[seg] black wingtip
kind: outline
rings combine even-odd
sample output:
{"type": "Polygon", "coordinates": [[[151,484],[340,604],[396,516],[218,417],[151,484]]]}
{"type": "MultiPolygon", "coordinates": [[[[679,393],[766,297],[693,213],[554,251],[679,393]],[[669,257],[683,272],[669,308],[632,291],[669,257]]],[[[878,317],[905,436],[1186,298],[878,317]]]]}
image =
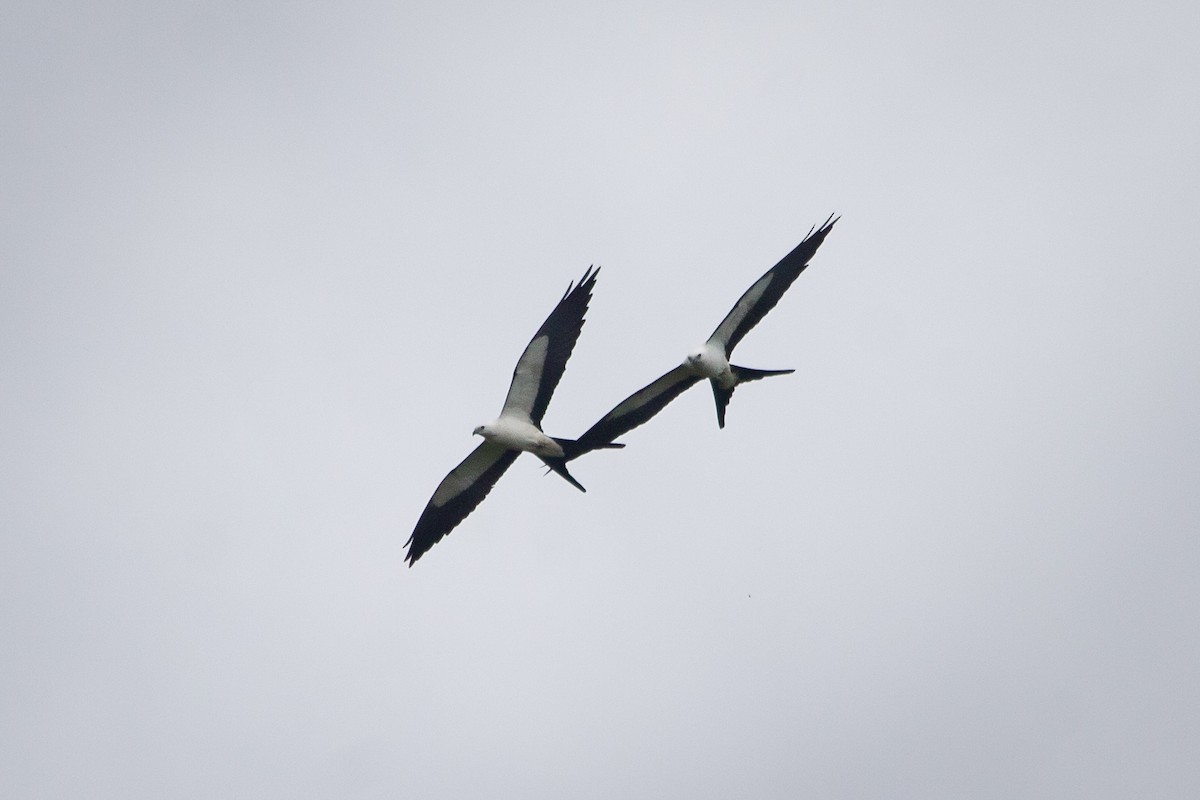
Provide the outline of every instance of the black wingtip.
{"type": "MultiPolygon", "coordinates": [[[[576,286],[580,288],[586,287],[586,291],[590,292],[594,284],[600,268],[592,263],[587,269],[582,277],[576,286]]],[[[568,293],[571,291],[569,287],[568,293]]]]}
{"type": "Polygon", "coordinates": [[[408,567],[411,568],[428,550],[428,548],[422,549],[418,549],[414,544],[414,536],[410,536],[404,545],[408,550],[404,557],[408,567]]]}
{"type": "Polygon", "coordinates": [[[819,239],[821,243],[833,227],[842,217],[833,213],[832,212],[825,222],[819,226],[813,226],[805,237],[803,243],[815,238],[819,239]]]}
{"type": "Polygon", "coordinates": [[[585,290],[589,295],[593,287],[600,268],[593,264],[588,267],[583,276],[578,282],[570,282],[560,301],[560,302],[578,288],[584,288],[586,284],[585,290]]]}

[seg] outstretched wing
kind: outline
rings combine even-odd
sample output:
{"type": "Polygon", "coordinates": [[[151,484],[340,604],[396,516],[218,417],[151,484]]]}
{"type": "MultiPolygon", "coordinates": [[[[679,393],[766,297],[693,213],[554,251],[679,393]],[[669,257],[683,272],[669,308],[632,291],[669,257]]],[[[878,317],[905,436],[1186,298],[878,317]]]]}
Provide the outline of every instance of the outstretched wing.
{"type": "Polygon", "coordinates": [[[608,445],[624,434],[648,421],[684,391],[702,379],[685,367],[680,365],[631,395],[616,406],[574,442],[564,445],[565,459],[569,461],[585,453],[608,445]]]}
{"type": "Polygon", "coordinates": [[[578,284],[568,290],[529,343],[517,363],[501,415],[515,416],[525,419],[540,427],[542,418],[580,334],[598,269],[589,268],[578,284]]]}
{"type": "Polygon", "coordinates": [[[412,534],[406,544],[409,549],[405,557],[411,567],[420,557],[454,528],[479,505],[502,475],[521,452],[485,441],[457,466],[441,481],[421,515],[412,534]]]}
{"type": "Polygon", "coordinates": [[[710,343],[721,344],[728,358],[739,341],[775,306],[786,291],[805,268],[838,219],[831,216],[820,228],[809,232],[807,237],[747,290],[708,339],[710,343]]]}

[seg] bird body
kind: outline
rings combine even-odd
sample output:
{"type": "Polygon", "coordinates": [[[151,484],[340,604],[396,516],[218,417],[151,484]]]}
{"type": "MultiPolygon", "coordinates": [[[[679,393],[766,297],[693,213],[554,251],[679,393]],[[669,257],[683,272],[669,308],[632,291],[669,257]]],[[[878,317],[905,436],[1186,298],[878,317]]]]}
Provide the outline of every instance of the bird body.
{"type": "Polygon", "coordinates": [[[410,566],[474,510],[521,452],[534,453],[545,465],[581,491],[587,491],[567,470],[567,463],[595,449],[624,447],[614,440],[649,420],[687,389],[706,378],[712,386],[719,428],[725,426],[725,410],[738,384],[791,373],[795,370],[761,370],[731,364],[730,357],[737,344],[774,307],[809,262],[837,220],[831,216],[821,227],[812,229],[803,241],[747,289],[702,346],[688,353],[682,363],[626,398],[577,439],[552,438],[543,432],[540,423],[582,328],[596,274],[591,268],[567,291],[525,349],[518,361],[500,416],[474,429],[485,440],[443,479],[434,492],[409,539],[407,558],[410,566]]]}
{"type": "Polygon", "coordinates": [[[589,268],[577,284],[570,287],[526,347],[517,363],[501,413],[497,419],[476,427],[473,433],[485,440],[441,481],[423,511],[408,541],[406,558],[410,567],[475,509],[521,452],[531,452],[580,491],[586,490],[566,469],[562,444],[542,431],[541,421],[581,331],[598,270],[589,268]]]}
{"type": "Polygon", "coordinates": [[[712,386],[719,428],[725,426],[725,411],[734,390],[740,384],[768,377],[793,373],[793,369],[761,370],[731,364],[729,358],[735,346],[775,305],[809,263],[838,219],[831,216],[821,227],[815,228],[790,252],[748,288],[705,342],[699,347],[687,354],[682,363],[623,400],[576,440],[557,440],[564,446],[564,458],[547,460],[552,469],[595,449],[612,446],[619,437],[650,420],[673,400],[699,381],[707,379],[712,386]]]}
{"type": "Polygon", "coordinates": [[[544,433],[537,426],[526,420],[521,419],[516,415],[502,415],[497,420],[478,426],[473,433],[481,436],[489,442],[507,449],[532,453],[539,456],[558,457],[563,456],[563,449],[555,440],[544,433]]]}

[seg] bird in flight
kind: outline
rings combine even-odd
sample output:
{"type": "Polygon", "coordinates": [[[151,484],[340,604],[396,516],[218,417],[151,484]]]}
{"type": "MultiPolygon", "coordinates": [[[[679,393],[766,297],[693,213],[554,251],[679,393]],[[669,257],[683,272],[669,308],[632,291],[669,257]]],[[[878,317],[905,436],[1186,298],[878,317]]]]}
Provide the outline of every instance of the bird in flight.
{"type": "Polygon", "coordinates": [[[809,263],[838,219],[831,216],[823,225],[810,231],[804,240],[754,283],[740,298],[702,346],[688,353],[681,364],[626,398],[575,441],[563,440],[564,454],[546,459],[547,465],[556,470],[572,460],[592,450],[611,446],[616,439],[649,420],[687,389],[705,378],[709,379],[715,400],[718,426],[724,428],[726,408],[735,389],[740,384],[776,375],[791,374],[794,370],[758,370],[731,364],[729,359],[736,345],[775,305],[809,263]]]}
{"type": "MultiPolygon", "coordinates": [[[[453,529],[480,504],[498,480],[522,451],[531,452],[579,490],[586,491],[566,470],[564,445],[571,446],[570,440],[555,439],[542,432],[541,421],[581,331],[598,270],[589,268],[577,285],[569,286],[565,294],[526,347],[517,363],[503,407],[498,419],[475,427],[474,432],[485,440],[441,481],[422,513],[408,541],[406,559],[411,567],[419,558],[453,529]]],[[[624,446],[619,444],[605,443],[590,448],[624,446]]]]}

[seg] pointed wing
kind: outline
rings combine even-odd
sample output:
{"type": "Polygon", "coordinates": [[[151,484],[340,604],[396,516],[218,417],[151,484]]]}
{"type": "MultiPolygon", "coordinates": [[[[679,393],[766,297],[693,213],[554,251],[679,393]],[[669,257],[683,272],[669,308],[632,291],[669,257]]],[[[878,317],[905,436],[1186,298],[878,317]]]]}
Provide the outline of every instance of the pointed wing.
{"type": "Polygon", "coordinates": [[[567,291],[527,346],[517,364],[501,414],[526,418],[539,427],[551,397],[561,377],[581,331],[598,270],[590,267],[578,284],[567,291]]]}
{"type": "Polygon", "coordinates": [[[566,460],[571,460],[590,451],[607,445],[626,433],[648,421],[684,391],[699,381],[699,377],[683,366],[679,366],[631,395],[620,403],[567,448],[566,460]]]}
{"type": "Polygon", "coordinates": [[[742,296],[709,338],[709,342],[723,345],[727,359],[739,341],[775,306],[786,291],[805,268],[838,219],[831,216],[820,228],[810,232],[806,238],[749,288],[742,296]]]}
{"type": "Polygon", "coordinates": [[[521,452],[485,441],[447,475],[438,486],[419,519],[413,532],[406,544],[409,549],[405,557],[411,567],[420,557],[454,528],[479,505],[502,475],[521,452]]]}

